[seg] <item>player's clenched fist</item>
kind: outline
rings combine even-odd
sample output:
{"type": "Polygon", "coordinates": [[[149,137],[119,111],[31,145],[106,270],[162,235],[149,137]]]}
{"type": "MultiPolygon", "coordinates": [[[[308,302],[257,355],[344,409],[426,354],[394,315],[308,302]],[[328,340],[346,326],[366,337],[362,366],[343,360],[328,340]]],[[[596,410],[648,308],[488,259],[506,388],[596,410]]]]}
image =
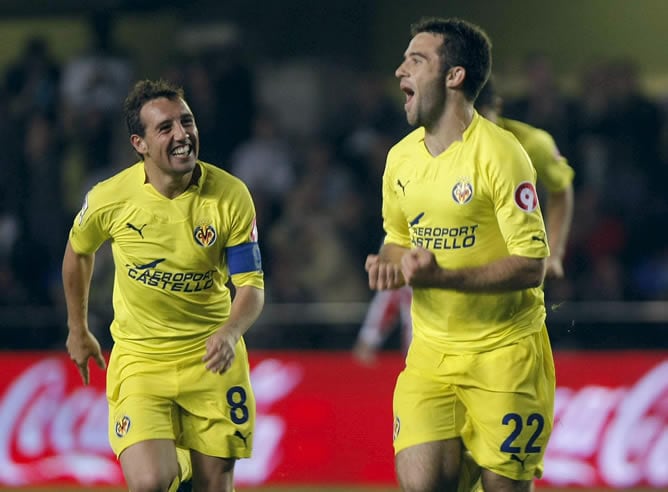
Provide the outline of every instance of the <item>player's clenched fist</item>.
{"type": "Polygon", "coordinates": [[[370,289],[375,290],[380,290],[395,289],[405,285],[405,283],[400,266],[390,263],[382,261],[378,255],[368,255],[365,265],[365,269],[368,273],[369,285],[370,289]]]}
{"type": "Polygon", "coordinates": [[[413,286],[428,286],[432,285],[436,282],[440,269],[433,253],[423,248],[414,248],[402,256],[401,265],[401,271],[407,284],[413,286]]]}

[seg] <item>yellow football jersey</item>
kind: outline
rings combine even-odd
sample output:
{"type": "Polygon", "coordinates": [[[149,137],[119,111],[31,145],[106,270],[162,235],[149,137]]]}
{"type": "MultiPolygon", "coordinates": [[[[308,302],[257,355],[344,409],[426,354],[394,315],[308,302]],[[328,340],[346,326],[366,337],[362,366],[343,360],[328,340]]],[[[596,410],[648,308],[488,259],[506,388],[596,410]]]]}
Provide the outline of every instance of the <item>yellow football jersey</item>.
{"type": "Polygon", "coordinates": [[[505,118],[499,118],[497,124],[512,133],[520,142],[529,156],[537,172],[538,183],[550,192],[558,192],[564,190],[572,183],[574,176],[574,171],[565,157],[561,155],[555,142],[551,135],[545,131],[522,122],[505,118]]]}
{"type": "MultiPolygon", "coordinates": [[[[179,196],[171,200],[158,193],[152,185],[145,182],[144,162],[139,162],[105,181],[99,183],[90,190],[70,232],[70,242],[75,252],[86,255],[95,252],[104,241],[110,240],[115,266],[113,299],[114,317],[110,330],[116,344],[131,352],[161,356],[176,355],[203,349],[203,341],[229,317],[231,298],[227,283],[230,277],[226,259],[226,248],[257,241],[254,206],[248,189],[239,179],[210,164],[198,162],[201,172],[199,180],[179,196]]],[[[257,267],[232,276],[232,281],[236,286],[249,285],[263,289],[263,277],[258,256],[257,267]]]]}
{"type": "MultiPolygon", "coordinates": [[[[455,142],[439,156],[431,156],[424,143],[424,128],[412,132],[390,150],[383,179],[383,217],[386,243],[394,243],[408,248],[420,246],[433,252],[439,265],[451,269],[480,266],[510,255],[540,258],[549,256],[546,233],[535,187],[536,173],[525,151],[512,134],[480,116],[476,113],[462,140],[455,142]]],[[[542,329],[545,313],[542,288],[499,293],[467,293],[434,288],[415,288],[412,309],[414,336],[427,339],[445,353],[479,352],[506,344],[542,329]]]]}

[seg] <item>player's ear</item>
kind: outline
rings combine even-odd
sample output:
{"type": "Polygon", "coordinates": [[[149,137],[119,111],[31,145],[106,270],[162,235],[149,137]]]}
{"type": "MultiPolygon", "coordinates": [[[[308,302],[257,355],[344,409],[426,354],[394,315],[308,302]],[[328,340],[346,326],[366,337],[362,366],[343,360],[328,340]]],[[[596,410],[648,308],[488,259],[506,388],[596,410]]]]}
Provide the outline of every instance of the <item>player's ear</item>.
{"type": "Polygon", "coordinates": [[[466,69],[461,66],[454,66],[449,69],[446,75],[446,87],[453,89],[457,89],[462,86],[466,76],[466,69]]]}
{"type": "Polygon", "coordinates": [[[146,153],[147,149],[146,143],[144,139],[137,134],[133,134],[130,138],[130,142],[136,152],[142,155],[146,153]]]}

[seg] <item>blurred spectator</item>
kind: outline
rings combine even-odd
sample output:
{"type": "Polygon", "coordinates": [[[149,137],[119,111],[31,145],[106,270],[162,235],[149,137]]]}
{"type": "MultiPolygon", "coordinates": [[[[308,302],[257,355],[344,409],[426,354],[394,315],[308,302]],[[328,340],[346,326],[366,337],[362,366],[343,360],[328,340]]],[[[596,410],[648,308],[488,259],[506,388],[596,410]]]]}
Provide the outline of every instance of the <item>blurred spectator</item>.
{"type": "MultiPolygon", "coordinates": [[[[358,221],[363,224],[359,229],[364,231],[359,234],[356,241],[358,249],[366,254],[377,250],[382,238],[382,223],[380,219],[381,197],[381,185],[387,153],[391,147],[411,130],[400,106],[389,94],[386,78],[372,72],[363,72],[358,76],[352,95],[352,101],[343,108],[339,115],[339,143],[343,159],[349,163],[356,180],[364,191],[361,196],[365,204],[360,208],[358,221]]],[[[391,89],[396,90],[396,84],[393,78],[391,89]]]]}
{"type": "Polygon", "coordinates": [[[117,166],[119,161],[126,165],[127,145],[115,145],[118,138],[127,138],[119,110],[133,80],[133,69],[131,59],[117,48],[114,38],[115,19],[112,13],[105,11],[98,11],[91,14],[89,21],[92,43],[90,50],[68,61],[63,69],[62,92],[65,112],[62,118],[72,142],[80,148],[78,154],[85,175],[93,181],[111,174],[111,166],[117,166]],[[123,148],[123,154],[116,154],[119,148],[123,148]]]}
{"type": "MultiPolygon", "coordinates": [[[[654,258],[659,257],[665,245],[665,239],[656,226],[668,210],[668,203],[662,183],[666,180],[666,163],[662,161],[660,146],[666,118],[659,105],[644,93],[641,87],[637,68],[631,60],[615,59],[593,63],[583,76],[578,140],[579,162],[583,167],[580,197],[586,194],[595,195],[599,203],[588,243],[589,258],[579,276],[580,283],[587,284],[587,276],[594,268],[605,268],[596,275],[608,274],[609,285],[623,284],[614,290],[618,299],[630,299],[647,298],[648,289],[637,290],[637,273],[654,258]]],[[[593,289],[589,295],[597,299],[609,298],[614,294],[608,289],[593,289]]],[[[578,217],[578,221],[581,225],[584,217],[578,217]]],[[[580,288],[583,295],[588,291],[580,288]]]]}
{"type": "Polygon", "coordinates": [[[11,112],[12,99],[8,93],[0,89],[0,145],[4,150],[0,159],[4,178],[0,182],[0,215],[8,215],[16,218],[19,211],[19,193],[21,174],[21,166],[19,158],[23,149],[21,144],[23,136],[21,130],[21,126],[11,112]]]}
{"type": "Polygon", "coordinates": [[[63,144],[57,122],[54,118],[36,112],[26,123],[26,132],[23,153],[20,159],[19,216],[27,239],[32,243],[42,244],[47,254],[47,260],[52,264],[59,263],[67,235],[66,230],[70,218],[65,216],[63,205],[62,156],[63,144]]]}
{"type": "Polygon", "coordinates": [[[217,117],[216,135],[214,139],[209,139],[213,145],[210,150],[212,162],[220,163],[223,167],[228,168],[230,156],[237,146],[251,137],[256,116],[256,109],[255,76],[252,68],[247,62],[241,39],[234,38],[227,44],[217,49],[203,53],[206,66],[210,69],[214,90],[218,97],[214,101],[217,117]]]}
{"type": "Polygon", "coordinates": [[[363,278],[359,274],[360,264],[350,253],[330,217],[321,212],[315,213],[308,212],[296,204],[295,208],[289,212],[290,218],[286,217],[275,225],[267,239],[272,253],[272,279],[269,299],[273,302],[352,302],[364,300],[368,297],[368,290],[363,278]]]}
{"type": "MultiPolygon", "coordinates": [[[[660,144],[662,132],[665,126],[665,117],[659,105],[641,91],[636,66],[629,60],[604,61],[591,65],[582,78],[578,141],[585,170],[586,183],[605,195],[615,195],[620,188],[631,194],[645,193],[648,189],[657,192],[655,182],[648,176],[661,177],[666,173],[661,162],[660,144]]],[[[641,202],[629,201],[628,207],[641,202]]],[[[616,201],[616,197],[610,196],[610,201],[616,201]]]]}
{"type": "Polygon", "coordinates": [[[271,230],[270,240],[273,299],[283,302],[307,302],[311,301],[330,302],[354,301],[367,298],[369,294],[363,274],[361,253],[350,246],[361,233],[359,221],[362,201],[356,189],[352,176],[333,154],[332,146],[327,141],[319,140],[307,144],[301,177],[288,197],[283,214],[271,230]]]}
{"type": "Polygon", "coordinates": [[[367,236],[375,231],[369,227],[369,213],[364,196],[366,192],[364,183],[357,179],[350,166],[337,155],[335,146],[328,140],[315,138],[306,144],[302,161],[301,176],[294,189],[290,200],[294,201],[292,197],[302,201],[303,209],[321,213],[329,217],[335,227],[351,257],[358,267],[362,265],[367,254],[366,243],[367,236]]]}
{"type": "Polygon", "coordinates": [[[532,53],[526,57],[524,64],[525,91],[521,97],[504,102],[504,115],[509,118],[516,119],[545,130],[552,135],[563,154],[570,156],[574,155],[572,146],[576,130],[574,126],[575,120],[574,114],[576,109],[574,101],[562,91],[556,76],[551,58],[543,53],[532,53]]]}
{"type": "Polygon", "coordinates": [[[214,73],[201,56],[197,56],[191,59],[183,60],[180,73],[173,73],[167,78],[182,85],[193,113],[197,115],[197,125],[201,141],[200,158],[206,162],[223,163],[216,159],[218,144],[221,137],[219,133],[219,121],[221,117],[218,109],[219,105],[219,99],[225,96],[216,90],[214,77],[214,73]],[[174,79],[180,77],[181,81],[174,79]]]}
{"type": "Polygon", "coordinates": [[[57,110],[59,101],[60,68],[49,52],[46,40],[40,37],[32,37],[26,43],[23,52],[19,58],[9,65],[5,75],[5,88],[10,99],[12,115],[16,120],[21,121],[34,111],[53,116],[57,110]]]}
{"type": "Polygon", "coordinates": [[[374,153],[379,140],[386,138],[393,144],[411,131],[404,114],[397,102],[391,98],[386,87],[386,79],[375,73],[364,72],[358,76],[352,95],[352,101],[342,109],[338,117],[341,145],[346,157],[362,160],[370,160],[374,153]]]}
{"type": "Polygon", "coordinates": [[[28,298],[23,285],[17,277],[15,265],[13,261],[13,253],[15,250],[19,232],[19,224],[16,217],[4,211],[0,216],[0,306],[7,306],[24,305],[28,298]]]}
{"type": "MultiPolygon", "coordinates": [[[[296,164],[288,141],[282,134],[274,114],[267,107],[257,113],[254,125],[254,132],[250,139],[240,144],[230,158],[230,171],[246,183],[254,199],[257,213],[258,227],[260,231],[269,231],[276,219],[282,214],[283,206],[296,181],[296,164]]],[[[264,257],[267,253],[266,246],[262,243],[264,257]]]]}
{"type": "Polygon", "coordinates": [[[256,116],[256,75],[247,48],[249,41],[240,27],[236,23],[206,18],[203,22],[185,22],[175,37],[175,51],[181,59],[165,69],[165,78],[182,86],[195,113],[202,142],[200,158],[229,170],[231,155],[236,148],[251,137],[256,116]]]}
{"type": "MultiPolygon", "coordinates": [[[[24,144],[12,167],[7,168],[14,187],[11,194],[11,201],[4,202],[0,222],[2,241],[0,248],[0,287],[3,299],[0,305],[31,308],[58,308],[60,301],[59,266],[66,234],[62,205],[60,149],[58,127],[53,117],[38,112],[26,116],[24,144]]],[[[2,326],[11,331],[5,338],[3,345],[15,348],[29,348],[37,342],[43,347],[49,347],[58,342],[62,333],[59,320],[53,317],[43,326],[15,316],[13,322],[19,325],[2,326]]],[[[15,142],[5,148],[16,147],[15,142]]]]}

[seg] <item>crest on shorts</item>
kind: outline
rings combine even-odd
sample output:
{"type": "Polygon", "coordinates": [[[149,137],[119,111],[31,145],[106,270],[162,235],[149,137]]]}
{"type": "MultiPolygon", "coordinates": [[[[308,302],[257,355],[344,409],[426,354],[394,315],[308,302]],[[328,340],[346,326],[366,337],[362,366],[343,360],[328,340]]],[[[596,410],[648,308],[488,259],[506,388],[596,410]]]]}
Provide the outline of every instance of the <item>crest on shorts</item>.
{"type": "Polygon", "coordinates": [[[393,432],[393,440],[394,442],[397,438],[399,434],[401,425],[400,424],[400,418],[397,416],[394,421],[393,432]]]}
{"type": "Polygon", "coordinates": [[[472,184],[468,178],[461,178],[454,186],[452,190],[452,195],[453,199],[457,204],[462,205],[467,204],[472,199],[474,190],[472,184]]]}
{"type": "Polygon", "coordinates": [[[116,421],[115,428],[115,434],[120,438],[124,437],[129,431],[131,426],[131,420],[126,414],[116,421]]]}
{"type": "Polygon", "coordinates": [[[194,239],[199,245],[204,247],[208,247],[214,244],[217,238],[217,233],[213,225],[207,223],[198,225],[194,228],[193,235],[194,239]]]}

